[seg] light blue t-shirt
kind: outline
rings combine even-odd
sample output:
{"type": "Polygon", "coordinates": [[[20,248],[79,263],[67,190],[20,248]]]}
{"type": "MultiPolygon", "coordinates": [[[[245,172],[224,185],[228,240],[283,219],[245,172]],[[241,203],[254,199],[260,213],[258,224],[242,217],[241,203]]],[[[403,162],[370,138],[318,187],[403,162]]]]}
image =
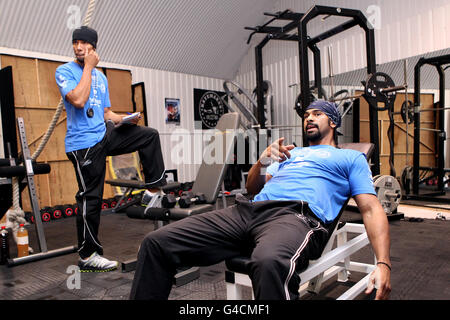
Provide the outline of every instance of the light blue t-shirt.
{"type": "Polygon", "coordinates": [[[275,162],[267,168],[267,174],[273,175],[258,195],[256,195],[253,201],[277,200],[303,200],[308,202],[310,208],[316,216],[326,223],[333,222],[348,197],[360,194],[372,194],[376,195],[373,184],[372,174],[364,154],[354,150],[340,149],[327,145],[319,145],[303,148],[295,148],[290,151],[291,158],[281,163],[275,162]]]}
{"type": "Polygon", "coordinates": [[[92,147],[103,139],[106,129],[104,118],[104,108],[111,107],[109,96],[108,83],[105,75],[94,68],[91,75],[91,89],[89,98],[83,109],[77,108],[69,103],[65,98],[67,94],[75,88],[81,80],[83,69],[77,62],[70,62],[60,66],[56,69],[55,78],[62,97],[63,97],[65,107],[67,114],[67,130],[65,140],[65,152],[69,152],[92,147]],[[92,118],[87,117],[87,110],[93,109],[94,114],[92,118]]]}

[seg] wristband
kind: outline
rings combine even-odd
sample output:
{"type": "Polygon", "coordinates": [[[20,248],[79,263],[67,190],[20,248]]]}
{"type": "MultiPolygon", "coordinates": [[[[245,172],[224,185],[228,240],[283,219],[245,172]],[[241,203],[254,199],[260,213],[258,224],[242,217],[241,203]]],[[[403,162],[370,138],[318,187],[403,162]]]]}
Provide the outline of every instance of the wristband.
{"type": "Polygon", "coordinates": [[[259,159],[259,161],[262,167],[267,167],[271,165],[273,161],[271,157],[263,157],[259,159]]]}
{"type": "Polygon", "coordinates": [[[384,262],[377,262],[377,266],[378,264],[382,264],[388,267],[388,268],[391,272],[391,266],[384,262]]]}

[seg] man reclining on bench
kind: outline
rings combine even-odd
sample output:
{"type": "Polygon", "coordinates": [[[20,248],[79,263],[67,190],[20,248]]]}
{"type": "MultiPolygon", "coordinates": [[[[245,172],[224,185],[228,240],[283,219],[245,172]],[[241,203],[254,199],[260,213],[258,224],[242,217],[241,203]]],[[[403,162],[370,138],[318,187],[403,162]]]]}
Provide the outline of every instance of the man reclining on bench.
{"type": "Polygon", "coordinates": [[[130,299],[167,299],[171,291],[173,278],[179,266],[203,266],[212,265],[238,255],[251,254],[249,271],[255,298],[265,300],[298,299],[300,281],[298,273],[307,268],[309,260],[319,258],[327,242],[333,222],[341,208],[350,196],[354,198],[362,215],[364,224],[378,262],[365,294],[370,294],[376,285],[376,299],[388,299],[391,290],[390,279],[390,241],[388,221],[374,190],[371,171],[364,154],[354,150],[336,149],[335,132],[342,122],[336,104],[320,100],[312,103],[307,109],[304,116],[304,131],[311,147],[299,148],[283,145],[284,137],[267,147],[249,173],[247,184],[248,193],[256,195],[252,201],[238,195],[234,206],[189,217],[166,226],[148,234],[143,241],[139,250],[137,266],[130,295],[130,299]]]}

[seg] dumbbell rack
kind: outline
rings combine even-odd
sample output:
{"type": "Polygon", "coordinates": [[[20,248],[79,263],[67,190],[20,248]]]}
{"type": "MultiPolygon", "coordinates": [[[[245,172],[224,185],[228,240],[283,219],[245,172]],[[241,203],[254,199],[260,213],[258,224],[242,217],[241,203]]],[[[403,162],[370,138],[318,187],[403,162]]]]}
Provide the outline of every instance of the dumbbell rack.
{"type": "Polygon", "coordinates": [[[20,117],[17,119],[19,135],[22,149],[24,164],[26,171],[26,178],[29,190],[30,201],[34,218],[34,222],[36,230],[40,252],[23,257],[8,259],[8,265],[9,267],[40,260],[76,252],[78,246],[71,246],[49,251],[48,249],[41,217],[34,179],[34,174],[30,152],[27,142],[23,118],[20,117]]]}

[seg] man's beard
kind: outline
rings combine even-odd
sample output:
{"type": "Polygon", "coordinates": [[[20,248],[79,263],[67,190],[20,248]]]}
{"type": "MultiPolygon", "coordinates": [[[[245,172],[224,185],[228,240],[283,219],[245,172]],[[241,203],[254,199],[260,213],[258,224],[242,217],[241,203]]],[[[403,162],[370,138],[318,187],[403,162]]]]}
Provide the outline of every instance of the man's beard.
{"type": "Polygon", "coordinates": [[[314,125],[314,126],[317,130],[315,132],[311,133],[306,132],[305,134],[306,136],[307,141],[311,142],[315,142],[319,141],[322,137],[322,134],[317,125],[314,125]]]}
{"type": "Polygon", "coordinates": [[[308,142],[316,142],[322,139],[322,135],[320,131],[318,130],[315,132],[310,134],[306,133],[306,138],[308,142]]]}

